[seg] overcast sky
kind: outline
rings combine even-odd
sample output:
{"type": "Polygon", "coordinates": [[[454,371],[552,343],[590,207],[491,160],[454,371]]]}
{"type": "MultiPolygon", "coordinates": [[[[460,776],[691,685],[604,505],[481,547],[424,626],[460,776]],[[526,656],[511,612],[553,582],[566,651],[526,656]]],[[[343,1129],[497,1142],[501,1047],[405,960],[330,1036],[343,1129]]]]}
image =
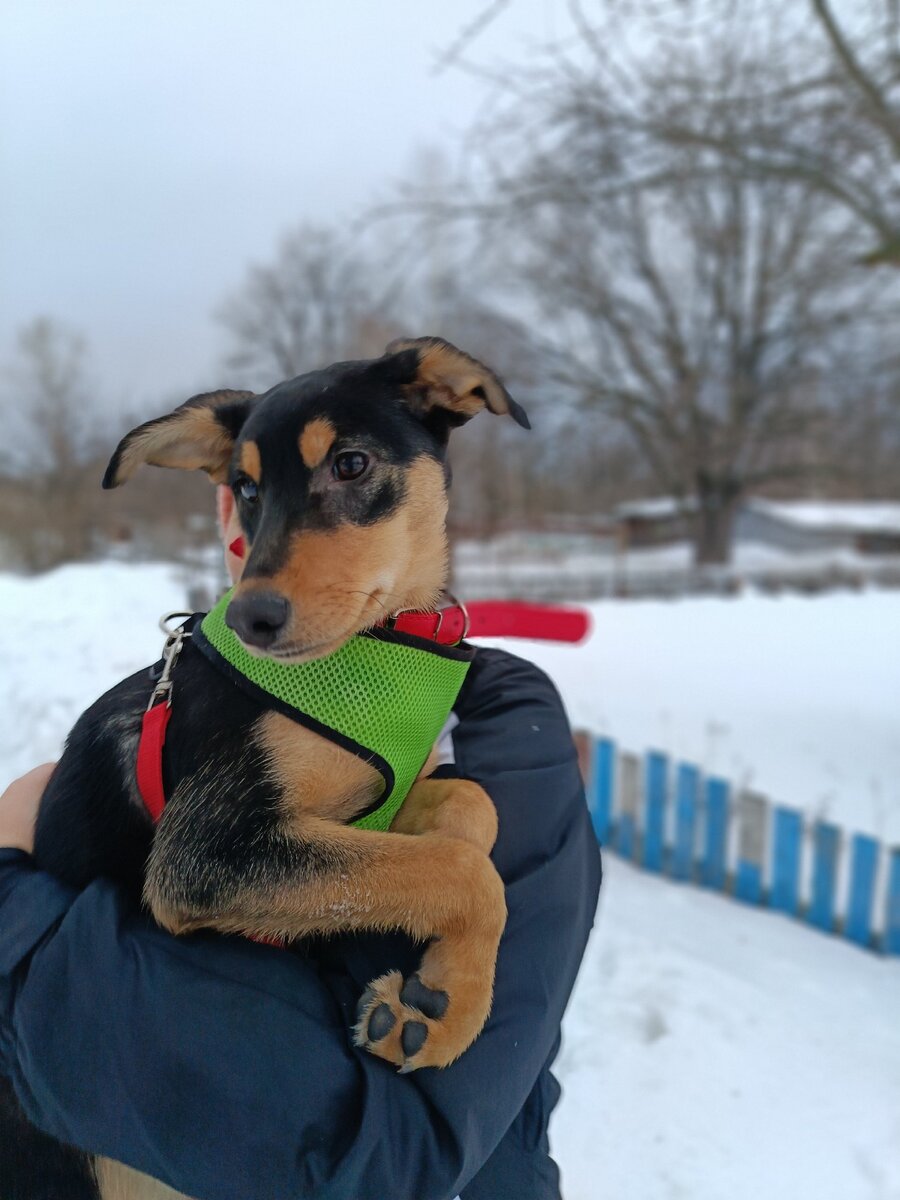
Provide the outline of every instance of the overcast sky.
{"type": "MultiPolygon", "coordinates": [[[[226,382],[220,367],[224,336],[211,318],[216,306],[239,285],[248,263],[269,260],[281,233],[304,219],[346,221],[408,171],[416,149],[433,144],[452,150],[484,101],[484,91],[459,69],[434,70],[437,59],[487,6],[487,0],[387,0],[132,0],[3,0],[0,64],[0,354],[7,359],[16,329],[37,314],[52,315],[80,328],[90,340],[93,375],[110,400],[143,408],[164,397],[226,382]]],[[[524,59],[535,45],[561,35],[567,23],[563,0],[510,0],[469,51],[482,62],[524,59]]]]}

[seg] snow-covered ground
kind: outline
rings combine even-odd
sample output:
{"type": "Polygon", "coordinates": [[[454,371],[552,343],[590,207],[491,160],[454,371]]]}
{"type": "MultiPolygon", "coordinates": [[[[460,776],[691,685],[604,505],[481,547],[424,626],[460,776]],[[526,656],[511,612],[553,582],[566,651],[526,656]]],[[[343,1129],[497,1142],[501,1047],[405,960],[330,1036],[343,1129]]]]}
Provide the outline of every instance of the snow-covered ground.
{"type": "Polygon", "coordinates": [[[643,873],[608,855],[597,925],[564,1026],[563,1049],[555,1067],[564,1093],[551,1127],[552,1146],[562,1171],[565,1200],[851,1200],[900,1199],[900,961],[883,959],[812,932],[787,919],[643,873]]]}
{"type": "Polygon", "coordinates": [[[0,573],[0,771],[9,778],[42,761],[58,757],[65,737],[80,712],[119,680],[159,658],[163,639],[156,624],[162,612],[184,607],[188,583],[180,569],[156,564],[136,566],[114,563],[71,566],[30,578],[0,573]]]}
{"type": "MultiPolygon", "coordinates": [[[[566,1022],[558,1070],[565,1092],[552,1129],[567,1200],[623,1196],[631,1200],[900,1200],[900,960],[884,960],[780,917],[636,871],[608,855],[598,924],[566,1022]]],[[[870,591],[813,598],[604,602],[593,605],[594,635],[580,648],[510,642],[510,648],[535,659],[556,678],[573,719],[638,751],[651,744],[769,792],[775,798],[891,839],[900,839],[900,726],[896,698],[900,676],[900,593],[870,591]]],[[[78,712],[117,679],[158,657],[160,612],[183,605],[187,580],[172,567],[105,564],[67,568],[33,580],[0,576],[0,782],[57,753],[78,712]]]]}
{"type": "Polygon", "coordinates": [[[612,737],[629,749],[657,748],[768,795],[773,800],[892,842],[900,837],[900,592],[874,590],[809,597],[799,596],[611,601],[590,604],[594,632],[584,647],[518,642],[518,651],[538,663],[557,681],[574,724],[612,737]]]}

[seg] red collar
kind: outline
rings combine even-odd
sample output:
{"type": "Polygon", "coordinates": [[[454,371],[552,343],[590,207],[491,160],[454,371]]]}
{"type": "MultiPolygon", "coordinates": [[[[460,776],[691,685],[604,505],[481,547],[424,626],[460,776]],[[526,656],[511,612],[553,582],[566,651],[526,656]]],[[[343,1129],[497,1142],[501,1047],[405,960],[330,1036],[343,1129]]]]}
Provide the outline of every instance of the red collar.
{"type": "Polygon", "coordinates": [[[403,612],[384,623],[389,628],[444,645],[454,645],[468,637],[511,637],[579,643],[589,631],[589,617],[585,610],[513,601],[484,600],[465,605],[457,603],[433,613],[421,612],[403,612]]]}

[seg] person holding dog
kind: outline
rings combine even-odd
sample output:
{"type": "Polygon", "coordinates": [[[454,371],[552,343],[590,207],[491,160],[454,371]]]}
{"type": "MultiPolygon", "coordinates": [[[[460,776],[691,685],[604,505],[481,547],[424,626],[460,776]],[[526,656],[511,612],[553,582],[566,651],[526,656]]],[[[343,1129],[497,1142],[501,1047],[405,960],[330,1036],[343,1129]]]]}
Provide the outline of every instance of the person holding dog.
{"type": "MultiPolygon", "coordinates": [[[[549,1069],[559,1047],[560,1024],[593,920],[600,880],[599,853],[586,808],[574,746],[562,704],[550,681],[535,666],[504,652],[479,648],[455,708],[456,726],[444,741],[447,769],[481,782],[498,809],[500,833],[492,858],[506,886],[509,919],[499,952],[493,1008],[486,1028],[452,1067],[399,1076],[388,1065],[352,1046],[349,1031],[362,984],[387,969],[413,965],[419,952],[401,933],[344,935],[300,946],[296,953],[212,934],[173,939],[106,880],[77,893],[36,868],[30,857],[36,813],[52,763],[12,783],[0,800],[0,1073],[9,1077],[30,1120],[57,1140],[126,1164],[197,1200],[406,1200],[559,1200],[559,1173],[550,1155],[547,1127],[560,1091],[549,1069]]],[[[224,546],[235,541],[231,493],[218,489],[224,546]]],[[[53,1193],[74,1200],[97,1195],[94,1181],[84,1179],[82,1192],[53,1193]]],[[[5,1160],[16,1148],[0,1148],[0,1181],[5,1160]]],[[[225,549],[232,578],[240,561],[225,549]]]]}

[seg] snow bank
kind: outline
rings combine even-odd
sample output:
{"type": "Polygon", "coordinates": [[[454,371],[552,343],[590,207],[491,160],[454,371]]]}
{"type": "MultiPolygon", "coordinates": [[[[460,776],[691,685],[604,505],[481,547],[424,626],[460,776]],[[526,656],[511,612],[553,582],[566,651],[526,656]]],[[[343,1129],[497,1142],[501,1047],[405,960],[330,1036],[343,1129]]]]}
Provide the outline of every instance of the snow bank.
{"type": "Polygon", "coordinates": [[[58,757],[67,732],[84,709],[119,680],[159,658],[163,640],[156,623],[163,612],[184,607],[188,581],[177,567],[158,564],[136,566],[108,562],[65,567],[31,579],[0,573],[0,775],[0,785],[39,762],[58,757]]]}
{"type": "Polygon", "coordinates": [[[749,508],[785,522],[810,529],[818,529],[836,532],[876,532],[895,533],[900,532],[900,504],[885,502],[795,501],[778,502],[756,499],[747,503],[749,508]]]}
{"type": "Polygon", "coordinates": [[[588,643],[579,649],[539,643],[503,643],[541,665],[557,682],[574,724],[615,738],[627,749],[657,748],[769,795],[771,799],[890,841],[900,841],[900,593],[874,590],[807,597],[692,598],[673,601],[606,601],[589,605],[595,627],[588,643]]]}
{"type": "Polygon", "coordinates": [[[564,1026],[563,1049],[555,1067],[564,1093],[550,1130],[566,1199],[694,1200],[897,1200],[900,1192],[900,961],[886,960],[809,931],[784,918],[650,876],[608,855],[597,925],[564,1026]]]}

